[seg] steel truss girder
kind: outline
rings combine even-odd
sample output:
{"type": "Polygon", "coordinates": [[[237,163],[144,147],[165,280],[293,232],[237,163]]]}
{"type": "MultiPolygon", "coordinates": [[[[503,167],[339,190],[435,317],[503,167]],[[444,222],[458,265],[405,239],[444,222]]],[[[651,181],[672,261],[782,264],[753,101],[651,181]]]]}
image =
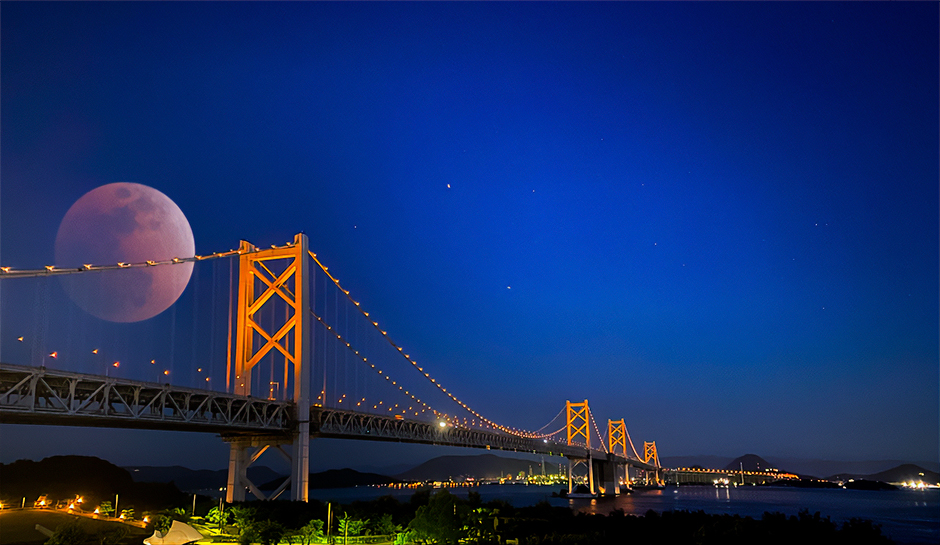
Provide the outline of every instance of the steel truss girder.
{"type": "Polygon", "coordinates": [[[293,404],[209,391],[56,370],[0,363],[0,423],[16,423],[141,428],[222,433],[234,431],[275,433],[290,430],[294,427],[293,404]]]}
{"type": "MultiPolygon", "coordinates": [[[[408,420],[321,407],[311,407],[311,436],[335,438],[406,442],[477,448],[508,450],[563,456],[575,459],[588,459],[589,451],[583,447],[517,436],[506,433],[454,426],[440,427],[439,423],[408,420]]],[[[617,462],[635,465],[637,461],[617,456],[617,462]]],[[[603,458],[608,455],[601,452],[593,452],[590,456],[603,458]]]]}

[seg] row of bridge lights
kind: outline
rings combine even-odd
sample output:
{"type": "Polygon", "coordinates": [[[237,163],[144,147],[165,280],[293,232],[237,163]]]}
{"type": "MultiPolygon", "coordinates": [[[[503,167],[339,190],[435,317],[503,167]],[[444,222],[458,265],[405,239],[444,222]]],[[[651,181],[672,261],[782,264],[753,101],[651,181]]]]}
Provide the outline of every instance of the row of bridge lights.
{"type": "MultiPolygon", "coordinates": [[[[227,252],[217,252],[206,255],[196,255],[186,258],[175,257],[168,260],[148,260],[140,262],[117,262],[113,264],[82,264],[82,267],[58,267],[54,265],[44,265],[45,273],[58,273],[81,272],[120,269],[136,267],[145,267],[178,264],[232,256],[244,254],[244,251],[232,249],[227,252]]],[[[44,269],[34,270],[15,270],[9,266],[1,266],[0,274],[23,275],[20,273],[31,273],[42,272],[44,269]]],[[[273,244],[271,248],[277,248],[273,244]]]]}
{"type": "MultiPolygon", "coordinates": [[[[59,351],[51,351],[47,357],[53,359],[59,359],[59,351]]],[[[120,368],[121,362],[117,360],[110,364],[110,367],[116,368],[120,368]]],[[[170,373],[170,369],[164,369],[162,373],[164,376],[168,376],[170,373]]],[[[97,355],[99,354],[100,349],[96,348],[91,351],[92,354],[97,355]]],[[[24,342],[24,336],[17,337],[17,341],[24,342]]],[[[150,365],[156,365],[155,358],[150,361],[150,365]]],[[[205,382],[210,382],[210,377],[205,377],[205,382]]],[[[197,371],[201,373],[203,368],[198,368],[197,371]]]]}
{"type": "MultiPolygon", "coordinates": [[[[373,409],[386,408],[388,412],[399,412],[403,415],[408,414],[408,411],[412,411],[415,417],[430,410],[437,417],[444,418],[441,422],[442,426],[453,425],[460,424],[461,419],[437,411],[416,397],[390,377],[386,372],[379,368],[373,363],[371,363],[347,342],[343,340],[342,336],[334,331],[334,336],[348,348],[352,353],[361,358],[363,362],[369,365],[379,376],[383,376],[386,380],[424,408],[416,412],[413,406],[409,407],[407,411],[401,408],[399,404],[387,405],[381,400],[373,404],[373,409]]],[[[481,426],[484,420],[489,425],[486,427],[496,427],[505,431],[512,433],[508,428],[499,426],[481,417],[476,413],[449,393],[442,387],[437,385],[454,400],[472,412],[476,416],[481,419],[481,426]]],[[[477,426],[477,420],[464,418],[462,420],[464,426],[477,426]]],[[[314,314],[317,320],[326,327],[328,331],[333,331],[332,327],[324,322],[321,317],[314,314]]],[[[356,404],[357,407],[368,406],[366,402],[366,398],[362,397],[356,404]]],[[[347,395],[343,394],[336,403],[342,404],[347,395]]],[[[433,383],[437,384],[436,380],[430,377],[427,373],[422,373],[433,383]]],[[[321,394],[317,399],[322,401],[324,394],[321,390],[321,394]]],[[[414,363],[407,354],[402,354],[407,358],[414,363]]],[[[402,348],[395,346],[401,352],[402,348]]],[[[546,436],[538,436],[541,438],[546,436]]]]}
{"type": "MultiPolygon", "coordinates": [[[[354,349],[349,342],[345,341],[340,334],[336,333],[331,326],[325,323],[320,316],[314,315],[318,321],[325,326],[327,330],[332,331],[337,339],[344,344],[353,354],[357,356],[380,376],[384,376],[385,380],[389,382],[398,389],[417,403],[424,407],[420,412],[424,412],[431,410],[435,414],[439,414],[428,405],[395,381],[391,379],[389,375],[384,372],[373,363],[370,363],[366,357],[361,355],[359,351],[354,349]]],[[[365,398],[363,398],[355,405],[358,407],[365,403],[365,398]]],[[[383,404],[383,400],[373,405],[373,409],[378,409],[378,406],[383,404]]],[[[346,396],[344,393],[338,402],[341,403],[346,396]]],[[[416,416],[420,413],[416,412],[416,416]]]]}
{"type": "MultiPolygon", "coordinates": [[[[399,346],[387,335],[387,331],[381,329],[376,321],[370,320],[375,329],[380,332],[390,345],[397,349],[402,356],[429,381],[456,403],[476,418],[480,420],[481,424],[485,423],[487,427],[494,428],[518,436],[532,438],[539,438],[536,433],[500,425],[484,417],[451,393],[426,372],[407,354],[403,352],[403,347],[399,346]]],[[[339,281],[328,272],[328,268],[321,263],[313,252],[308,252],[311,257],[323,271],[334,283],[338,289],[344,293],[349,301],[353,303],[364,317],[369,318],[369,313],[361,309],[359,302],[351,298],[350,292],[342,287],[339,281]]],[[[321,318],[316,318],[332,332],[332,327],[324,323],[321,318]]],[[[352,349],[347,341],[346,346],[358,356],[359,352],[352,349]]],[[[337,339],[344,342],[340,335],[336,334],[337,339]]],[[[407,395],[411,395],[400,386],[400,390],[404,391],[407,395]]],[[[420,403],[416,397],[410,396],[420,403]]],[[[366,362],[366,358],[362,357],[363,361],[366,362]]],[[[374,368],[376,366],[369,364],[374,368]]],[[[381,370],[377,371],[382,374],[381,370]]],[[[393,384],[397,385],[393,380],[393,384]]]]}
{"type": "MultiPolygon", "coordinates": [[[[485,423],[487,427],[494,428],[515,435],[531,438],[546,438],[558,433],[540,435],[536,433],[500,425],[484,417],[451,393],[420,367],[409,355],[403,352],[403,347],[399,346],[387,335],[387,331],[380,329],[377,321],[371,320],[372,324],[401,355],[429,381],[452,400],[479,420],[481,425],[485,423]]],[[[231,250],[227,252],[214,253],[207,256],[196,256],[184,259],[174,258],[169,262],[157,262],[149,260],[143,263],[117,263],[118,268],[125,268],[144,265],[150,266],[201,260],[228,256],[242,253],[241,250],[231,250]]],[[[309,254],[323,271],[359,310],[362,315],[368,318],[369,313],[360,308],[360,303],[351,298],[350,292],[341,286],[339,280],[331,275],[328,270],[317,258],[316,254],[309,252],[309,254]]],[[[419,412],[430,410],[436,415],[441,414],[406,390],[386,374],[384,378],[425,408],[419,412]]],[[[347,348],[362,358],[363,362],[368,363],[367,359],[354,350],[349,343],[344,341],[340,335],[336,334],[337,339],[346,344],[347,348]]],[[[96,266],[85,264],[83,270],[92,270],[100,268],[110,268],[106,266],[96,266]]],[[[58,359],[58,351],[53,351],[48,356],[54,359],[58,359]]],[[[379,375],[383,375],[382,371],[373,364],[369,364],[379,375]]],[[[317,320],[324,324],[332,332],[332,327],[326,324],[318,315],[317,320]]],[[[54,266],[46,266],[45,269],[50,272],[57,270],[54,266]]],[[[7,273],[11,272],[9,267],[1,267],[2,272],[7,273]]],[[[120,361],[115,361],[111,367],[120,368],[120,361]]],[[[459,418],[448,417],[444,414],[445,420],[451,419],[459,422],[459,418]]],[[[323,400],[326,392],[321,392],[318,400],[323,400]]],[[[167,377],[170,373],[170,370],[164,370],[163,374],[167,377]]],[[[595,431],[600,435],[595,421],[594,423],[595,431]]],[[[365,400],[364,397],[356,406],[360,406],[365,400]]],[[[476,420],[471,419],[471,425],[476,425],[476,420]]],[[[444,420],[440,422],[442,427],[447,425],[444,420]]],[[[20,336],[18,340],[23,343],[24,337],[20,336]]],[[[205,377],[205,382],[210,382],[210,377],[205,377]]],[[[398,407],[397,403],[394,407],[390,407],[389,411],[398,407]]],[[[467,418],[463,418],[463,423],[467,425],[467,418]]],[[[94,349],[92,353],[97,354],[99,349],[94,349]]],[[[155,360],[151,360],[152,365],[156,364],[155,360]]],[[[381,401],[374,406],[377,409],[381,401]]],[[[200,367],[197,372],[203,372],[200,367]]],[[[285,246],[293,245],[289,242],[285,246]]],[[[277,248],[273,244],[271,248],[277,248]]],[[[408,410],[414,410],[410,406],[408,410]]]]}

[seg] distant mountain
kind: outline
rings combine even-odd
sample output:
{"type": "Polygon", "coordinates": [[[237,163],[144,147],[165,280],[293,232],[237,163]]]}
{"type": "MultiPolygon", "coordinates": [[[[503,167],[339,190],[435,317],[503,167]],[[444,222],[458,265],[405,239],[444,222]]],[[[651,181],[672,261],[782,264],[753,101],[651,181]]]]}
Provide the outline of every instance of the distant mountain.
{"type": "Polygon", "coordinates": [[[928,470],[913,464],[903,464],[895,468],[867,476],[867,480],[872,480],[886,482],[897,482],[922,481],[926,483],[940,483],[940,475],[936,472],[928,470]]]}
{"type": "Polygon", "coordinates": [[[911,462],[932,471],[940,471],[940,462],[900,460],[852,461],[840,460],[830,460],[770,456],[766,458],[778,468],[802,475],[811,475],[819,477],[838,474],[863,475],[871,475],[911,462]]]}
{"type": "MultiPolygon", "coordinates": [[[[805,476],[813,476],[817,477],[837,475],[841,474],[853,476],[870,476],[910,462],[898,460],[852,461],[829,460],[802,458],[769,456],[764,459],[770,467],[805,476]]],[[[704,455],[697,456],[671,456],[661,457],[662,466],[671,468],[700,466],[704,468],[725,468],[738,463],[727,457],[704,455]]],[[[940,472],[940,462],[934,461],[918,461],[914,460],[913,464],[933,472],[940,472]]],[[[736,464],[733,469],[739,469],[736,464]]]]}
{"type": "Polygon", "coordinates": [[[699,455],[697,456],[669,456],[660,458],[661,463],[664,467],[675,468],[686,468],[696,466],[704,468],[719,468],[727,466],[733,459],[730,457],[726,457],[707,455],[699,455]]]}
{"type": "Polygon", "coordinates": [[[70,499],[78,495],[83,497],[86,505],[92,509],[104,500],[114,501],[115,494],[120,494],[120,504],[140,511],[144,509],[159,509],[185,503],[186,497],[175,485],[164,483],[149,483],[135,482],[128,471],[99,458],[87,456],[52,456],[39,461],[21,460],[8,464],[0,464],[0,481],[4,498],[26,498],[27,503],[33,502],[41,495],[48,495],[52,501],[70,499]]]}
{"type": "MultiPolygon", "coordinates": [[[[542,473],[541,461],[534,461],[497,456],[492,454],[483,454],[471,456],[441,456],[430,460],[411,469],[395,476],[406,481],[442,481],[450,479],[461,480],[470,477],[477,479],[492,478],[509,475],[517,476],[519,472],[531,473],[542,473]]],[[[545,462],[545,474],[557,473],[557,465],[552,462],[545,462]]]]}
{"type": "Polygon", "coordinates": [[[754,454],[747,454],[735,459],[726,465],[724,469],[729,470],[741,470],[743,466],[743,471],[766,471],[770,469],[780,469],[770,463],[759,456],[754,454]]]}
{"type": "MultiPolygon", "coordinates": [[[[388,476],[391,475],[397,475],[414,467],[415,463],[399,463],[401,464],[387,465],[359,465],[353,468],[357,471],[363,473],[371,473],[388,476]]],[[[335,467],[331,467],[321,468],[321,471],[325,471],[329,469],[338,469],[335,467]]]]}
{"type": "MultiPolygon", "coordinates": [[[[123,468],[128,471],[135,482],[168,483],[173,483],[184,492],[194,492],[219,489],[227,485],[228,469],[216,470],[194,470],[180,466],[134,466],[123,468]]],[[[265,466],[250,466],[247,471],[249,479],[255,483],[264,483],[278,478],[281,474],[265,466]]]]}
{"type": "Polygon", "coordinates": [[[339,488],[355,486],[372,485],[383,485],[402,482],[401,480],[383,475],[372,473],[363,473],[347,468],[336,470],[330,470],[310,475],[309,488],[339,488]]]}
{"type": "MultiPolygon", "coordinates": [[[[311,473],[309,477],[309,489],[325,489],[375,485],[383,485],[402,482],[397,479],[383,475],[372,473],[364,473],[349,468],[335,469],[317,473],[311,473]]],[[[278,477],[259,486],[260,490],[273,490],[280,486],[286,476],[278,476],[278,477]]]]}
{"type": "Polygon", "coordinates": [[[877,473],[866,475],[847,473],[841,473],[830,476],[827,480],[840,480],[844,481],[849,479],[873,481],[878,481],[888,483],[908,482],[912,481],[916,482],[921,481],[934,484],[940,483],[940,474],[926,469],[914,464],[903,464],[896,467],[877,473]]]}

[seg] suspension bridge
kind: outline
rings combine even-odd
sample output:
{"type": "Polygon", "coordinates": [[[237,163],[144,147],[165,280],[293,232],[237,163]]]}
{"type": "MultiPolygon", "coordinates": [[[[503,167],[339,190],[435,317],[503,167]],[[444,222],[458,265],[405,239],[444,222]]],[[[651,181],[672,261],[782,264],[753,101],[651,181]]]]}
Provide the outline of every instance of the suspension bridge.
{"type": "MultiPolygon", "coordinates": [[[[32,278],[40,283],[51,277],[116,274],[196,262],[229,260],[229,285],[223,297],[212,293],[212,309],[227,303],[226,319],[195,319],[190,332],[191,355],[182,372],[158,371],[156,357],[129,376],[121,376],[121,361],[99,361],[99,347],[89,350],[85,319],[70,319],[61,329],[83,331],[70,341],[85,357],[68,359],[68,355],[48,346],[53,336],[44,325],[29,344],[22,335],[15,339],[25,347],[17,353],[25,362],[0,363],[0,423],[149,429],[215,433],[230,445],[227,502],[245,500],[246,490],[259,499],[276,499],[289,490],[291,500],[308,500],[310,443],[315,438],[408,442],[566,456],[570,494],[576,477],[583,477],[591,494],[619,494],[621,485],[629,486],[631,466],[660,482],[661,468],[655,442],[643,442],[642,455],[634,445],[623,419],[607,421],[606,433],[602,433],[586,401],[567,402],[550,422],[536,431],[517,429],[488,419],[443,386],[393,340],[310,251],[306,235],[299,234],[288,244],[262,249],[242,240],[238,249],[203,256],[65,268],[49,266],[31,271],[0,267],[4,287],[15,285],[14,278],[32,278]],[[290,462],[291,476],[270,494],[262,491],[247,478],[247,468],[267,452],[276,452],[290,462]],[[224,325],[227,334],[222,344],[198,340],[205,327],[216,338],[224,325]],[[87,361],[90,355],[95,373],[80,372],[66,362],[87,361]],[[200,387],[175,384],[177,375],[187,376],[200,387]]],[[[42,296],[41,310],[55,307],[42,296]]]]}

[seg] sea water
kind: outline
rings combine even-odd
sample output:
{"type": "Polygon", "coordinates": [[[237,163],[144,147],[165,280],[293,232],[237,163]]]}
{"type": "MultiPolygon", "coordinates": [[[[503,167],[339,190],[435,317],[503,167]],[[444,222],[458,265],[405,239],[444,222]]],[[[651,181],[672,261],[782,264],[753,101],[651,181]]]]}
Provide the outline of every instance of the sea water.
{"type": "MultiPolygon", "coordinates": [[[[446,489],[456,496],[466,498],[470,491],[478,492],[483,502],[502,500],[520,508],[546,500],[553,506],[565,506],[579,512],[602,514],[621,509],[627,514],[642,515],[651,510],[658,512],[682,510],[721,514],[734,514],[759,518],[766,512],[779,512],[789,516],[796,515],[804,509],[840,524],[852,518],[868,519],[882,526],[882,532],[900,544],[940,544],[940,489],[877,491],[834,489],[805,489],[781,487],[745,487],[716,488],[709,486],[684,486],[653,490],[638,490],[618,496],[595,499],[567,499],[551,497],[560,488],[548,486],[501,485],[484,485],[470,488],[460,487],[446,489]]],[[[416,490],[381,487],[357,487],[340,489],[314,489],[310,491],[311,499],[347,503],[357,500],[369,500],[388,495],[407,502],[416,490]]]]}

